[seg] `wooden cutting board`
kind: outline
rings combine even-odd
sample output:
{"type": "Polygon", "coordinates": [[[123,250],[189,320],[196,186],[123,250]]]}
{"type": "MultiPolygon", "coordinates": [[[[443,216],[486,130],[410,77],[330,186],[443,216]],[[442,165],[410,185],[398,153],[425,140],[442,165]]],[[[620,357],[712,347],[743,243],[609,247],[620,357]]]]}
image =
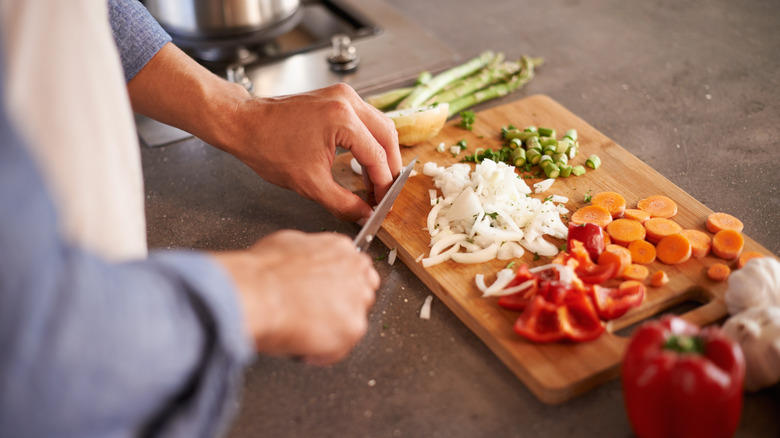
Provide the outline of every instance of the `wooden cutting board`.
{"type": "MultiPolygon", "coordinates": [[[[543,198],[553,193],[569,197],[567,208],[572,211],[585,205],[584,195],[607,191],[616,191],[626,198],[629,208],[634,208],[638,199],[657,194],[667,195],[678,203],[678,213],[673,219],[683,227],[705,231],[705,219],[712,211],[610,139],[548,97],[537,95],[479,113],[472,132],[456,127],[453,120],[433,140],[402,150],[404,165],[418,155],[417,174],[410,177],[377,236],[390,248],[397,248],[398,256],[527,386],[544,403],[561,403],[618,375],[622,355],[628,339],[613,332],[687,302],[695,302],[698,306],[684,314],[685,318],[699,325],[711,324],[728,315],[722,299],[727,284],[713,282],[706,277],[705,270],[710,264],[720,260],[711,255],[703,259],[692,259],[681,265],[669,266],[657,261],[648,266],[651,274],[659,269],[665,270],[671,280],[666,286],[658,288],[648,287],[644,303],[618,320],[610,322],[604,335],[594,341],[582,343],[535,344],[519,337],[511,329],[519,313],[501,309],[494,298],[482,298],[474,283],[475,275],[482,272],[491,283],[497,271],[506,266],[508,261],[497,261],[476,265],[462,265],[451,261],[425,269],[416,259],[422,254],[428,255],[430,237],[425,228],[430,205],[429,190],[434,188],[431,178],[422,174],[422,164],[430,160],[447,167],[478,148],[501,148],[500,127],[512,124],[521,128],[530,125],[555,128],[560,138],[566,130],[573,128],[579,132],[580,151],[571,164],[583,164],[588,156],[595,153],[601,158],[602,166],[579,177],[559,178],[547,192],[536,196],[543,198]],[[448,152],[439,152],[434,148],[441,142],[452,145],[463,139],[467,140],[469,149],[456,157],[448,152]]],[[[336,180],[355,193],[363,190],[362,180],[349,169],[350,154],[338,155],[333,171],[336,180]]],[[[527,252],[518,262],[533,266],[548,263],[549,259],[534,260],[534,255],[527,252]]],[[[746,236],[745,249],[772,255],[769,251],[746,236]]],[[[529,186],[542,179],[526,179],[529,186]]]]}

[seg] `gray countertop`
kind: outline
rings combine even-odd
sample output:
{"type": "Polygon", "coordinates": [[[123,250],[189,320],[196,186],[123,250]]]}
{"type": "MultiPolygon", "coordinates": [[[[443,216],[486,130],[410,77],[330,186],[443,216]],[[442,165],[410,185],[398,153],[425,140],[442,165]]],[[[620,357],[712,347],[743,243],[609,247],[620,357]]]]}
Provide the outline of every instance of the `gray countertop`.
{"type": "MultiPolygon", "coordinates": [[[[778,147],[780,140],[780,6],[776,0],[645,1],[597,0],[501,1],[387,0],[390,5],[457,51],[464,59],[487,49],[503,51],[510,58],[525,54],[546,58],[532,83],[511,96],[477,107],[483,109],[535,94],[547,94],[632,153],[713,210],[729,212],[741,218],[747,234],[775,254],[780,254],[778,147]]],[[[425,297],[432,293],[401,263],[375,262],[383,280],[370,316],[369,333],[347,360],[329,368],[315,368],[283,358],[259,357],[247,370],[243,397],[229,437],[441,437],[632,436],[618,381],[611,381],[567,403],[552,406],[541,403],[440,301],[434,299],[430,321],[417,317],[425,297]]],[[[241,163],[193,138],[170,146],[143,149],[150,247],[155,248],[192,248],[210,250],[241,248],[282,227],[314,232],[325,230],[354,235],[358,227],[335,219],[317,205],[263,181],[241,163]]],[[[747,395],[738,437],[780,437],[780,386],[759,393],[747,395]]],[[[376,241],[369,252],[376,258],[386,256],[388,248],[376,241]]]]}

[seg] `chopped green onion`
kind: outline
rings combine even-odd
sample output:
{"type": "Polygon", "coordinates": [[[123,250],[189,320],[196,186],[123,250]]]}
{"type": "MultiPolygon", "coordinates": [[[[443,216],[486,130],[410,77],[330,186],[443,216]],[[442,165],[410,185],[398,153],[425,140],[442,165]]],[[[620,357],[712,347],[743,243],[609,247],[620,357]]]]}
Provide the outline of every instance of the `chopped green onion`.
{"type": "Polygon", "coordinates": [[[596,169],[601,165],[601,161],[599,157],[597,155],[593,154],[586,161],[586,165],[590,167],[595,170],[596,169]]]}
{"type": "Polygon", "coordinates": [[[555,129],[549,128],[539,127],[538,130],[539,135],[543,137],[552,137],[552,138],[556,137],[556,133],[555,129]]]}
{"type": "Polygon", "coordinates": [[[585,174],[586,172],[586,170],[584,166],[580,165],[572,167],[571,173],[576,176],[580,176],[585,174]]]}

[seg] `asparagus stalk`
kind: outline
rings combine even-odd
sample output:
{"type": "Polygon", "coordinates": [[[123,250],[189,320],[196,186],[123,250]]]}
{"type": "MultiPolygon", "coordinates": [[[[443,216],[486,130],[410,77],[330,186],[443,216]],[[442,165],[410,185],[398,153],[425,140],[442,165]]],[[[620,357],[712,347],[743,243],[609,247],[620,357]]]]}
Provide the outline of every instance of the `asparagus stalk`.
{"type": "Polygon", "coordinates": [[[446,85],[460,78],[470,75],[486,66],[495,56],[494,51],[486,51],[478,56],[464,63],[449,69],[431,78],[428,83],[416,86],[412,92],[397,105],[396,109],[405,109],[419,107],[432,96],[438,92],[446,85]]]}
{"type": "Polygon", "coordinates": [[[514,75],[507,81],[492,85],[468,95],[464,96],[449,103],[449,116],[457,115],[460,111],[488,100],[504,96],[518,89],[534,77],[534,65],[540,65],[542,61],[523,56],[521,60],[523,67],[520,72],[514,75]]]}
{"type": "Polygon", "coordinates": [[[508,62],[493,68],[486,68],[476,74],[463,79],[454,87],[435,95],[425,103],[430,104],[437,102],[451,102],[459,98],[473,93],[489,85],[504,81],[521,70],[523,64],[519,61],[517,62],[508,62]]]}
{"type": "Polygon", "coordinates": [[[366,97],[365,101],[371,105],[383,111],[393,109],[396,104],[406,97],[413,91],[414,87],[402,87],[366,97]]]}

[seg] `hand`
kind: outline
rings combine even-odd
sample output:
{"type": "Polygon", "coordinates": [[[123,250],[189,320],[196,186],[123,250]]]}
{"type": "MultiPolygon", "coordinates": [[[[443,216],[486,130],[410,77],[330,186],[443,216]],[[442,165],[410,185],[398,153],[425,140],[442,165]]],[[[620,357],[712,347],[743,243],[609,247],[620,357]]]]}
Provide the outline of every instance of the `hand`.
{"type": "Polygon", "coordinates": [[[293,190],[305,197],[321,204],[335,216],[345,220],[356,221],[367,218],[372,212],[371,207],[356,195],[336,183],[331,173],[337,146],[350,150],[364,169],[379,201],[385,195],[402,166],[396,130],[391,120],[378,110],[361,100],[352,88],[343,83],[307,93],[273,98],[253,98],[246,101],[237,112],[238,124],[235,131],[238,135],[225,147],[267,181],[293,190]]]}
{"type": "Polygon", "coordinates": [[[330,233],[307,234],[289,230],[275,233],[260,240],[250,250],[214,254],[216,258],[234,278],[242,305],[245,323],[258,351],[266,354],[302,356],[307,362],[319,365],[331,364],[344,358],[364,335],[367,329],[367,313],[373,303],[380,279],[369,257],[356,251],[351,241],[346,236],[330,233]]]}
{"type": "Polygon", "coordinates": [[[402,168],[397,132],[391,120],[378,110],[363,101],[349,85],[339,84],[302,94],[270,98],[251,97],[241,85],[228,82],[207,70],[172,44],[166,44],[128,84],[128,92],[135,111],[194,134],[210,144],[235,155],[267,181],[295,191],[306,198],[318,202],[339,218],[354,221],[368,218],[372,208],[357,196],[337,184],[332,177],[331,170],[337,145],[349,150],[366,170],[369,193],[375,185],[376,200],[381,200],[402,168]]]}

